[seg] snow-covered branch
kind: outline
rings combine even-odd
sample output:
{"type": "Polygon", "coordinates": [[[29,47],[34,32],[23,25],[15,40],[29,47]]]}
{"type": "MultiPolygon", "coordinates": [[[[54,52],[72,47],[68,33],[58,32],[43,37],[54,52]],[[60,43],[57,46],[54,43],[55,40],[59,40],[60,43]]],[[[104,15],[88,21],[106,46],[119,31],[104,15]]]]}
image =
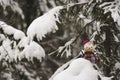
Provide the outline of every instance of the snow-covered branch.
{"type": "Polygon", "coordinates": [[[0,21],[0,29],[2,32],[0,34],[0,44],[1,42],[0,51],[1,55],[0,56],[0,60],[4,60],[3,59],[10,61],[9,62],[13,61],[22,60],[24,58],[25,58],[30,61],[34,60],[32,59],[35,58],[36,58],[41,61],[43,56],[44,58],[45,56],[45,52],[43,48],[37,43],[33,41],[29,43],[29,40],[28,39],[23,32],[19,30],[12,27],[13,26],[8,25],[4,22],[0,21]]]}
{"type": "Polygon", "coordinates": [[[52,32],[56,32],[56,30],[58,30],[57,22],[60,23],[59,18],[59,14],[61,9],[63,9],[63,6],[59,6],[57,7],[56,7],[52,9],[43,15],[39,17],[32,22],[28,28],[27,33],[28,36],[30,40],[34,40],[33,39],[35,36],[38,40],[42,40],[43,36],[44,38],[46,34],[52,32]]]}
{"type": "Polygon", "coordinates": [[[0,4],[3,8],[4,12],[5,15],[9,13],[6,11],[7,7],[10,7],[11,8],[13,12],[17,12],[21,17],[23,19],[24,19],[24,15],[22,10],[18,4],[18,3],[13,0],[0,0],[0,4]]]}
{"type": "Polygon", "coordinates": [[[99,6],[104,10],[104,13],[111,12],[111,15],[115,23],[116,21],[117,23],[120,27],[120,13],[119,15],[120,11],[120,1],[119,0],[115,0],[112,2],[105,2],[99,6]]]}

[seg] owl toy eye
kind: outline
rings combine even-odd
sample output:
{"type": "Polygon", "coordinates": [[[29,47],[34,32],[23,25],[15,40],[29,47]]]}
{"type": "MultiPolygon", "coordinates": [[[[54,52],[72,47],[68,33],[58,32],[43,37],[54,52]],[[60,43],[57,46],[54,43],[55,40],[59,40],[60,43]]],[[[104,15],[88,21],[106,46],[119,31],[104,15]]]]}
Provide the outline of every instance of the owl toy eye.
{"type": "Polygon", "coordinates": [[[93,49],[92,45],[90,48],[93,49]]]}

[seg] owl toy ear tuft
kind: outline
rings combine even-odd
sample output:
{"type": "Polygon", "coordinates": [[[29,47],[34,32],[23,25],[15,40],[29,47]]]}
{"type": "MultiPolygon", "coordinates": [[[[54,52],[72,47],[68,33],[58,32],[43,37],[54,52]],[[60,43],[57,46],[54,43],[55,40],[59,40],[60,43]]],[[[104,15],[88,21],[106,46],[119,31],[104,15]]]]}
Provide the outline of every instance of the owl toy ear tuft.
{"type": "Polygon", "coordinates": [[[88,42],[90,41],[88,40],[83,40],[82,43],[84,45],[88,42]]]}

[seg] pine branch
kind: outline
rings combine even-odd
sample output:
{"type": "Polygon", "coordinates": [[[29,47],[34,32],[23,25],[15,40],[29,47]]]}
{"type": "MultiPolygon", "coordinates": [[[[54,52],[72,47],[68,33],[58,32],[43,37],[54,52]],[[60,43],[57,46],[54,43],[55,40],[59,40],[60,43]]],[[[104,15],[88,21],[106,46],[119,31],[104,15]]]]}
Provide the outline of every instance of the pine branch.
{"type": "Polygon", "coordinates": [[[3,48],[6,52],[9,58],[10,58],[9,53],[3,45],[2,46],[3,48]]]}

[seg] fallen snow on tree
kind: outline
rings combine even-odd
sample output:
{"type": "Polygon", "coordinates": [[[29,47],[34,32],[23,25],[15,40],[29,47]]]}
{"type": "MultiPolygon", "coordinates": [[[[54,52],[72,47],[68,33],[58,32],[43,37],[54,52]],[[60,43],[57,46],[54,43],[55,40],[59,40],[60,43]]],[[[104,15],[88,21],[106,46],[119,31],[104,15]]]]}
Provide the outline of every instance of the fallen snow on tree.
{"type": "Polygon", "coordinates": [[[3,74],[3,78],[6,78],[8,80],[14,80],[12,76],[12,73],[11,72],[7,73],[8,72],[4,73],[3,74]]]}
{"type": "Polygon", "coordinates": [[[28,44],[22,52],[20,57],[23,57],[29,60],[29,61],[33,61],[33,58],[36,58],[41,61],[43,56],[44,58],[45,56],[45,51],[44,50],[40,45],[33,41],[34,42],[31,42],[29,46],[28,44]]]}
{"type": "Polygon", "coordinates": [[[30,61],[33,61],[33,58],[35,58],[41,61],[43,57],[44,59],[45,55],[45,52],[43,48],[37,43],[33,41],[29,42],[28,36],[27,38],[24,33],[21,31],[12,27],[13,26],[8,25],[5,23],[1,21],[0,22],[0,31],[1,29],[0,38],[0,44],[1,42],[0,49],[0,60],[4,60],[3,59],[10,62],[12,61],[23,60],[21,59],[25,58],[30,61]]]}
{"type": "Polygon", "coordinates": [[[119,15],[120,11],[120,0],[115,0],[112,2],[105,2],[99,6],[102,7],[104,9],[104,13],[111,12],[111,15],[115,23],[116,21],[117,23],[120,27],[120,13],[119,15]]]}
{"type": "Polygon", "coordinates": [[[79,3],[86,3],[90,1],[91,0],[78,0],[79,3]]]}
{"type": "Polygon", "coordinates": [[[8,25],[5,23],[1,21],[0,22],[0,28],[3,30],[4,34],[11,35],[13,35],[14,39],[17,40],[21,39],[26,36],[25,35],[22,31],[21,31],[12,27],[13,26],[8,25]]]}
{"type": "Polygon", "coordinates": [[[116,70],[117,69],[120,69],[120,62],[117,62],[115,65],[116,70]]]}
{"type": "Polygon", "coordinates": [[[9,13],[5,10],[9,7],[11,7],[9,8],[13,10],[12,11],[16,12],[20,15],[22,19],[24,19],[24,15],[21,8],[20,7],[16,1],[12,0],[0,0],[0,6],[3,7],[3,8],[5,15],[9,13]]]}
{"type": "Polygon", "coordinates": [[[32,22],[28,28],[27,33],[28,36],[30,40],[34,40],[33,39],[35,36],[38,40],[42,40],[42,37],[45,37],[46,34],[52,32],[56,32],[54,31],[58,30],[58,27],[56,22],[60,22],[58,16],[59,16],[59,12],[62,8],[63,10],[63,6],[59,6],[54,8],[53,9],[41,16],[36,19],[32,22]]]}
{"type": "Polygon", "coordinates": [[[91,62],[82,58],[77,58],[79,59],[76,59],[72,61],[71,62],[68,68],[62,71],[55,76],[49,79],[52,80],[100,80],[97,78],[100,78],[102,80],[111,80],[112,77],[108,78],[110,77],[106,77],[101,74],[98,70],[95,70],[91,62]]]}

